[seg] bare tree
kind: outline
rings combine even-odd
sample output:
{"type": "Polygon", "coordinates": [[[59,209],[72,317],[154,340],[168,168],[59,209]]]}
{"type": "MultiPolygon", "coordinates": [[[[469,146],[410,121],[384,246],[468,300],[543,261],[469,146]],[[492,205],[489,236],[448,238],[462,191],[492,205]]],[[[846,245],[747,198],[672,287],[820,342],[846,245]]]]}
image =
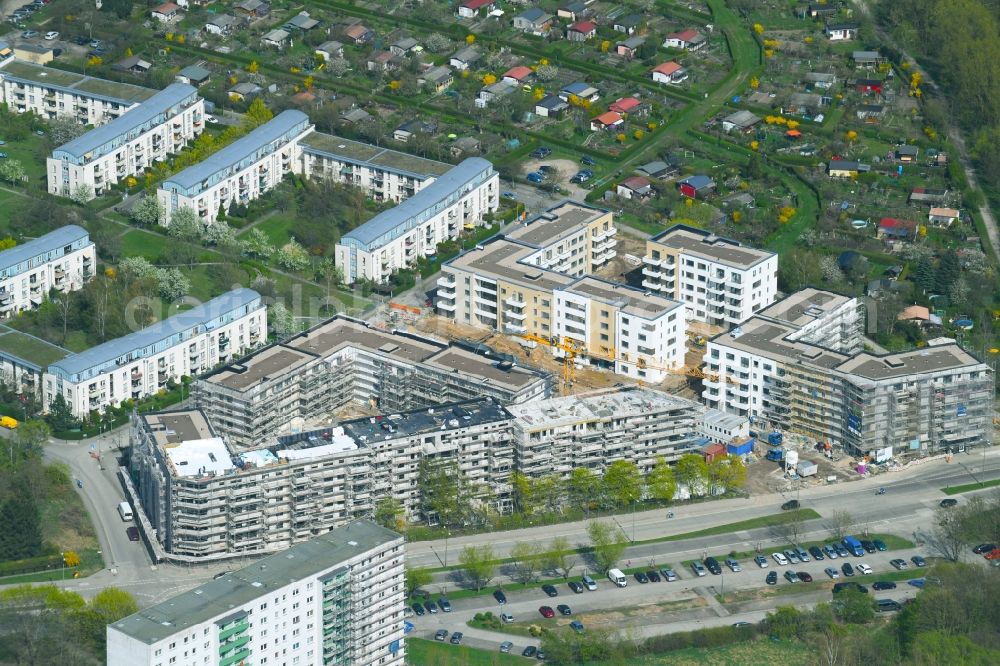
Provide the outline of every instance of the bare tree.
{"type": "Polygon", "coordinates": [[[959,561],[962,553],[966,551],[970,543],[967,533],[965,517],[965,512],[960,510],[950,510],[946,508],[939,508],[935,515],[935,526],[931,532],[929,541],[932,546],[941,556],[950,561],[955,562],[959,561]]]}
{"type": "Polygon", "coordinates": [[[771,529],[772,536],[777,539],[781,539],[793,544],[797,544],[804,530],[804,521],[797,513],[793,513],[786,516],[783,522],[773,525],[771,529]]]}
{"type": "Polygon", "coordinates": [[[852,514],[846,511],[834,511],[825,525],[831,536],[833,538],[839,541],[849,534],[852,530],[855,524],[855,520],[852,514]]]}
{"type": "Polygon", "coordinates": [[[511,577],[518,582],[526,584],[537,580],[541,564],[542,552],[542,545],[532,542],[519,541],[514,544],[510,552],[511,561],[509,569],[511,577]]]}

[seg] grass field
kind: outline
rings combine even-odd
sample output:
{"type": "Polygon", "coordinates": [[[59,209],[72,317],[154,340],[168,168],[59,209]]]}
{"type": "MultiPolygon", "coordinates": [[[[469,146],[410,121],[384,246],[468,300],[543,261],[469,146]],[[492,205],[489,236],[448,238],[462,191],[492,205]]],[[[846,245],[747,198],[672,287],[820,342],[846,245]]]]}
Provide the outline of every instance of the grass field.
{"type": "Polygon", "coordinates": [[[629,666],[702,666],[706,665],[721,666],[771,666],[775,664],[813,663],[815,655],[812,650],[803,643],[795,641],[776,641],[761,639],[756,641],[713,648],[693,648],[655,655],[641,657],[625,662],[629,666]]]}
{"type": "Polygon", "coordinates": [[[988,488],[1000,486],[1000,479],[996,479],[987,481],[943,488],[942,492],[948,495],[953,495],[988,488]]]}
{"type": "MultiPolygon", "coordinates": [[[[288,243],[291,239],[291,232],[294,227],[296,221],[293,217],[280,214],[277,214],[259,223],[254,227],[264,232],[275,247],[281,247],[288,243]]],[[[239,233],[240,237],[247,233],[249,229],[239,233]]]]}
{"type": "Polygon", "coordinates": [[[456,646],[441,642],[416,638],[406,639],[406,663],[415,666],[502,666],[533,663],[538,663],[533,659],[463,646],[456,646]]]}
{"type": "Polygon", "coordinates": [[[122,248],[121,255],[126,257],[141,256],[155,263],[165,251],[171,240],[161,235],[137,229],[133,229],[125,233],[122,237],[122,248]]]}

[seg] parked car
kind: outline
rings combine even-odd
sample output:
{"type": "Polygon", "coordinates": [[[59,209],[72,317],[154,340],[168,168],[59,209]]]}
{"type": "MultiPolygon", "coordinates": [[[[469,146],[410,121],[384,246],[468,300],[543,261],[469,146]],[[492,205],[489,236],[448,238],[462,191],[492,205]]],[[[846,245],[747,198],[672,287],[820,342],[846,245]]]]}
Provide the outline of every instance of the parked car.
{"type": "Polygon", "coordinates": [[[39,33],[34,30],[26,30],[22,32],[21,37],[27,39],[38,37],[39,33]]]}
{"type": "Polygon", "coordinates": [[[414,613],[418,616],[424,616],[426,612],[422,605],[419,603],[414,603],[411,607],[414,613]]]}
{"type": "Polygon", "coordinates": [[[49,41],[58,39],[61,34],[57,31],[50,31],[45,33],[44,39],[49,41]]]}
{"type": "Polygon", "coordinates": [[[451,604],[445,597],[439,598],[437,603],[440,608],[443,612],[447,613],[451,612],[451,604]]]}
{"type": "Polygon", "coordinates": [[[891,565],[898,570],[902,570],[908,568],[908,564],[905,560],[896,558],[890,561],[891,565]]]}
{"type": "Polygon", "coordinates": [[[850,556],[850,551],[842,543],[836,543],[832,545],[836,548],[838,556],[842,558],[846,558],[850,556]]]}
{"type": "Polygon", "coordinates": [[[778,576],[776,571],[772,571],[767,574],[765,580],[766,584],[771,585],[776,585],[778,576]]]}
{"type": "Polygon", "coordinates": [[[835,567],[827,567],[824,571],[830,579],[837,579],[841,577],[838,571],[835,567]]]}
{"type": "Polygon", "coordinates": [[[983,543],[985,544],[980,544],[973,548],[973,553],[978,554],[985,554],[990,552],[996,549],[995,545],[991,543],[983,543]]]}
{"type": "Polygon", "coordinates": [[[842,565],[842,571],[843,575],[847,577],[851,577],[855,575],[855,572],[853,567],[849,562],[842,565]]]}
{"type": "Polygon", "coordinates": [[[137,527],[133,526],[127,527],[127,535],[130,541],[136,542],[140,540],[140,535],[137,527]]]}
{"type": "Polygon", "coordinates": [[[873,542],[868,540],[861,540],[860,542],[862,547],[866,552],[870,553],[874,553],[878,550],[875,547],[873,542]]]}
{"type": "Polygon", "coordinates": [[[583,155],[580,160],[583,165],[592,166],[596,165],[596,160],[588,155],[583,155]]]}
{"type": "Polygon", "coordinates": [[[543,159],[549,156],[552,152],[550,148],[543,146],[536,149],[530,153],[530,157],[538,159],[543,159]]]}
{"type": "Polygon", "coordinates": [[[84,46],[88,45],[90,41],[88,37],[80,35],[75,37],[71,40],[75,45],[84,46]]]}
{"type": "Polygon", "coordinates": [[[568,586],[574,593],[579,594],[584,592],[583,584],[575,581],[568,582],[568,586]]]}
{"type": "Polygon", "coordinates": [[[801,562],[805,563],[811,561],[809,554],[804,548],[800,547],[796,547],[795,551],[799,558],[801,562]]]}
{"type": "Polygon", "coordinates": [[[649,582],[649,580],[644,572],[639,571],[634,574],[635,579],[641,584],[645,584],[649,582]]]}
{"type": "Polygon", "coordinates": [[[527,646],[522,652],[522,656],[527,657],[534,657],[537,652],[537,648],[534,646],[527,646]]]}
{"type": "Polygon", "coordinates": [[[783,566],[788,564],[788,560],[783,554],[779,552],[772,553],[772,557],[776,562],[777,564],[783,566]]]}
{"type": "Polygon", "coordinates": [[[787,570],[784,572],[784,576],[789,583],[795,583],[800,582],[798,575],[793,570],[787,570]]]}
{"type": "Polygon", "coordinates": [[[889,581],[877,581],[872,584],[872,589],[879,591],[886,590],[896,589],[896,583],[889,581]]]}
{"type": "Polygon", "coordinates": [[[424,603],[426,609],[429,613],[434,614],[438,612],[438,608],[434,601],[430,600],[424,603]]]}
{"type": "Polygon", "coordinates": [[[502,590],[499,589],[494,591],[493,595],[496,601],[501,605],[506,604],[507,600],[505,595],[502,590]]]}
{"type": "Polygon", "coordinates": [[[955,498],[947,498],[940,501],[939,506],[945,508],[956,506],[958,502],[955,498]]]}
{"type": "Polygon", "coordinates": [[[888,549],[887,545],[881,540],[875,539],[873,543],[878,551],[883,552],[887,551],[888,549]]]}
{"type": "Polygon", "coordinates": [[[515,192],[509,191],[505,191],[501,193],[501,197],[513,200],[516,200],[517,196],[515,192]]]}
{"type": "Polygon", "coordinates": [[[443,629],[439,629],[435,634],[435,640],[440,641],[444,641],[448,635],[448,631],[443,629]]]}
{"type": "Polygon", "coordinates": [[[561,604],[556,607],[559,613],[564,616],[568,616],[572,614],[571,608],[565,604],[561,604]]]}
{"type": "Polygon", "coordinates": [[[796,573],[800,581],[808,583],[813,581],[812,576],[807,572],[800,571],[796,573]]]}
{"type": "Polygon", "coordinates": [[[873,570],[868,564],[862,562],[854,565],[856,570],[860,572],[863,575],[868,575],[872,574],[873,570]]]}
{"type": "Polygon", "coordinates": [[[577,633],[584,633],[584,625],[578,620],[573,620],[569,625],[571,629],[577,633]]]}
{"type": "Polygon", "coordinates": [[[553,618],[555,614],[554,610],[548,606],[541,606],[539,609],[540,614],[545,618],[553,618]]]}
{"type": "Polygon", "coordinates": [[[541,589],[549,598],[558,596],[558,592],[554,586],[550,584],[546,584],[541,587],[541,589]]]}
{"type": "Polygon", "coordinates": [[[513,647],[513,643],[509,641],[505,641],[500,644],[499,648],[500,652],[505,654],[510,653],[511,648],[513,647]]]}
{"type": "Polygon", "coordinates": [[[730,568],[734,572],[742,572],[742,567],[736,559],[732,558],[727,558],[725,561],[726,566],[730,568]]]}
{"type": "Polygon", "coordinates": [[[800,559],[797,552],[792,549],[786,549],[784,552],[785,557],[789,563],[794,564],[800,563],[800,559]]]}
{"type": "Polygon", "coordinates": [[[911,557],[911,561],[917,568],[922,568],[926,566],[926,560],[922,556],[916,555],[911,557]]]}
{"type": "Polygon", "coordinates": [[[824,555],[822,550],[817,546],[813,546],[809,548],[809,552],[812,556],[814,560],[819,561],[824,560],[824,555]]]}
{"type": "Polygon", "coordinates": [[[463,632],[454,632],[451,637],[450,643],[454,645],[459,645],[463,637],[463,632]]]}
{"type": "Polygon", "coordinates": [[[506,623],[510,623],[514,622],[514,616],[508,612],[503,612],[500,616],[502,622],[506,623]]]}
{"type": "Polygon", "coordinates": [[[545,176],[543,173],[535,171],[537,172],[531,172],[526,175],[526,179],[531,183],[540,184],[545,180],[545,176]]]}
{"type": "Polygon", "coordinates": [[[704,561],[705,567],[714,575],[721,575],[722,571],[721,567],[718,562],[714,557],[707,557],[704,561]]]}
{"type": "Polygon", "coordinates": [[[660,573],[665,582],[672,582],[677,581],[678,577],[676,573],[673,569],[669,568],[664,568],[660,570],[660,573]]]}
{"type": "Polygon", "coordinates": [[[856,589],[863,593],[867,593],[868,589],[866,586],[852,582],[842,582],[838,583],[835,583],[833,587],[833,593],[838,593],[848,589],[856,589]]]}
{"type": "Polygon", "coordinates": [[[826,555],[828,559],[837,559],[838,555],[837,551],[835,547],[829,544],[823,546],[823,550],[826,555]]]}
{"type": "Polygon", "coordinates": [[[76,483],[77,487],[82,489],[83,485],[83,483],[81,479],[76,479],[76,483]]]}
{"type": "Polygon", "coordinates": [[[597,591],[597,586],[596,581],[588,575],[582,577],[582,582],[585,588],[590,591],[597,591]]]}
{"type": "Polygon", "coordinates": [[[537,169],[537,171],[541,172],[547,175],[551,173],[555,172],[555,168],[550,165],[540,165],[537,169]]]}
{"type": "Polygon", "coordinates": [[[651,582],[661,582],[660,576],[656,570],[651,570],[646,572],[647,579],[651,582]]]}
{"type": "Polygon", "coordinates": [[[704,577],[707,572],[704,566],[700,562],[696,561],[691,561],[691,567],[694,574],[699,577],[704,577]]]}
{"type": "Polygon", "coordinates": [[[897,601],[889,599],[882,599],[877,602],[876,612],[885,612],[898,611],[902,610],[902,605],[897,601]]]}
{"type": "Polygon", "coordinates": [[[767,568],[769,565],[766,557],[761,554],[757,554],[753,559],[759,568],[767,568]]]}
{"type": "Polygon", "coordinates": [[[782,510],[792,510],[800,508],[800,502],[796,499],[792,499],[782,504],[781,507],[782,510]]]}

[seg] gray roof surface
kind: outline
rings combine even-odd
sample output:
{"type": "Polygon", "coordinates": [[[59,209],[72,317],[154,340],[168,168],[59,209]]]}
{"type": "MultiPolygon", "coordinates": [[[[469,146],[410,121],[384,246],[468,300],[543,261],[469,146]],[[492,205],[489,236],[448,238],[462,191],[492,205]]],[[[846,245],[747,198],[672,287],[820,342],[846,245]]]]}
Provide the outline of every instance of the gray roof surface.
{"type": "Polygon", "coordinates": [[[181,69],[178,73],[178,75],[195,80],[199,80],[207,78],[211,75],[211,71],[206,68],[199,65],[191,65],[181,69]]]}
{"type": "Polygon", "coordinates": [[[88,238],[88,232],[80,226],[70,224],[62,227],[40,237],[4,251],[0,252],[0,272],[13,267],[18,264],[54,249],[63,247],[81,239],[88,238]]]}
{"type": "Polygon", "coordinates": [[[329,155],[342,161],[375,169],[390,171],[421,179],[440,176],[452,169],[452,165],[381,147],[329,134],[314,131],[303,138],[300,142],[306,152],[314,152],[329,155]]]}
{"type": "Polygon", "coordinates": [[[342,239],[351,239],[363,246],[367,247],[394,229],[408,225],[412,219],[441,202],[454,193],[461,190],[486,174],[493,173],[493,166],[489,161],[476,157],[466,159],[430,184],[402,202],[397,206],[382,212],[367,222],[344,235],[342,239]]]}
{"type": "Polygon", "coordinates": [[[153,96],[156,92],[152,89],[130,84],[95,78],[54,68],[42,66],[20,60],[10,59],[0,69],[0,77],[7,79],[20,80],[33,84],[49,87],[87,96],[127,104],[138,103],[153,96]]]}
{"type": "Polygon", "coordinates": [[[278,345],[266,348],[227,366],[206,377],[206,381],[241,391],[251,388],[258,383],[290,372],[316,358],[314,354],[283,346],[278,345]]]}
{"type": "Polygon", "coordinates": [[[618,283],[607,281],[591,276],[583,276],[571,285],[566,291],[584,295],[588,297],[617,307],[628,314],[648,319],[655,319],[678,308],[683,307],[682,303],[654,293],[647,293],[641,289],[618,283]]]}
{"type": "Polygon", "coordinates": [[[529,246],[497,236],[473,249],[467,251],[448,261],[443,265],[459,270],[467,271],[495,279],[498,278],[533,289],[548,290],[564,288],[573,282],[574,278],[557,272],[526,263],[520,263],[523,259],[537,251],[529,246]]]}
{"type": "Polygon", "coordinates": [[[881,356],[865,353],[860,354],[837,367],[837,370],[875,381],[950,370],[968,367],[971,369],[977,366],[984,371],[987,367],[956,344],[950,344],[943,346],[926,348],[881,356]]]}
{"type": "Polygon", "coordinates": [[[486,397],[443,405],[437,405],[430,409],[423,408],[389,416],[376,417],[373,423],[370,417],[341,422],[345,433],[359,443],[398,439],[420,434],[438,432],[450,429],[462,428],[496,422],[513,420],[513,416],[496,400],[486,397]],[[388,419],[395,431],[390,433],[381,427],[388,419]],[[457,420],[457,424],[448,423],[457,420]]]}
{"type": "Polygon", "coordinates": [[[129,353],[155,344],[174,335],[198,325],[207,323],[231,311],[261,299],[260,295],[252,289],[240,288],[219,296],[186,311],[181,312],[133,333],[107,342],[80,353],[68,357],[51,365],[49,370],[58,369],[66,375],[73,375],[114,360],[129,353]]]}
{"type": "Polygon", "coordinates": [[[743,269],[749,268],[775,255],[771,252],[741,245],[737,242],[716,236],[707,232],[680,225],[676,225],[656,236],[651,241],[673,248],[680,249],[693,255],[743,269]]]}
{"type": "Polygon", "coordinates": [[[796,292],[776,302],[759,312],[758,316],[769,318],[797,327],[807,324],[826,313],[833,310],[851,300],[851,297],[813,288],[807,288],[796,292]]]}
{"type": "Polygon", "coordinates": [[[165,180],[163,186],[173,184],[184,190],[188,190],[220,172],[248,157],[262,147],[274,141],[301,123],[309,124],[309,118],[305,113],[295,110],[286,110],[265,124],[258,127],[245,136],[218,151],[201,162],[192,166],[165,180]]]}
{"type": "Polygon", "coordinates": [[[580,231],[581,227],[607,214],[608,211],[572,201],[566,201],[552,207],[510,230],[504,233],[505,237],[536,247],[544,247],[568,235],[580,231]]]}
{"type": "Polygon", "coordinates": [[[252,564],[113,623],[109,627],[146,644],[153,644],[199,624],[228,616],[246,607],[256,599],[299,580],[321,573],[368,551],[401,538],[399,534],[367,521],[357,521],[259,560],[252,564]]]}
{"type": "Polygon", "coordinates": [[[99,126],[54,150],[54,157],[59,158],[59,153],[65,153],[70,156],[82,159],[87,153],[91,153],[118,139],[127,135],[132,131],[155,119],[158,115],[165,113],[188,97],[197,95],[197,90],[188,84],[173,83],[168,86],[134,108],[104,125],[99,126]]]}

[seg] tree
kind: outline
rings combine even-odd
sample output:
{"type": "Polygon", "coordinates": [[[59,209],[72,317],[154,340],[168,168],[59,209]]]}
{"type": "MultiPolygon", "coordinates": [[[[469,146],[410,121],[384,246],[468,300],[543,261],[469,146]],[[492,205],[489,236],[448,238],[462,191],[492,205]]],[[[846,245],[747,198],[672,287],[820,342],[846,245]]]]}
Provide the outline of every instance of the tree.
{"type": "Polygon", "coordinates": [[[527,584],[533,582],[537,579],[542,561],[542,547],[534,542],[517,541],[510,550],[510,560],[511,578],[523,584],[527,584]]]}
{"type": "Polygon", "coordinates": [[[603,484],[606,495],[620,506],[624,506],[637,501],[641,498],[642,479],[638,468],[634,463],[624,460],[613,461],[608,467],[603,478],[603,484]]]}
{"type": "Polygon", "coordinates": [[[685,454],[679,458],[675,471],[675,475],[678,481],[688,487],[692,496],[703,495],[706,489],[705,487],[708,479],[708,468],[707,464],[702,456],[697,454],[685,454]]]}
{"type": "Polygon", "coordinates": [[[162,210],[157,197],[150,195],[145,195],[136,202],[132,207],[129,213],[131,220],[136,223],[147,226],[151,226],[159,224],[162,214],[162,210]]]}
{"type": "Polygon", "coordinates": [[[51,429],[45,421],[39,420],[28,420],[18,425],[11,439],[14,445],[13,450],[13,457],[22,461],[41,458],[43,447],[51,435],[51,429]]]}
{"type": "Polygon", "coordinates": [[[565,579],[569,576],[576,562],[575,551],[566,537],[559,536],[552,539],[547,550],[542,554],[542,569],[548,571],[555,573],[565,579]]]}
{"type": "Polygon", "coordinates": [[[420,463],[418,474],[418,485],[422,490],[421,500],[423,517],[431,522],[435,517],[438,523],[445,526],[456,526],[464,524],[470,515],[472,502],[472,491],[465,476],[454,462],[432,462],[424,458],[420,463]]]}
{"type": "Polygon", "coordinates": [[[264,103],[261,98],[256,98],[250,104],[244,117],[244,123],[248,129],[252,129],[264,124],[271,120],[274,114],[264,103]]]}
{"type": "Polygon", "coordinates": [[[170,303],[179,300],[190,292],[191,284],[187,277],[176,268],[169,268],[167,269],[159,269],[157,274],[158,290],[161,297],[170,303]]]}
{"type": "Polygon", "coordinates": [[[478,592],[489,584],[495,576],[496,570],[492,548],[487,543],[479,546],[471,545],[464,547],[460,553],[459,560],[466,578],[478,592]]]}
{"type": "Polygon", "coordinates": [[[196,212],[191,208],[187,206],[183,206],[172,213],[167,230],[168,235],[186,242],[194,242],[200,240],[202,232],[202,226],[199,218],[196,212]]]}
{"type": "Polygon", "coordinates": [[[874,618],[875,602],[871,595],[856,588],[852,587],[837,594],[837,604],[834,610],[835,614],[843,621],[850,624],[866,624],[874,618]]]}
{"type": "Polygon", "coordinates": [[[296,241],[292,239],[275,253],[274,259],[278,265],[287,270],[298,271],[303,270],[309,266],[309,257],[304,247],[296,241]]]}
{"type": "Polygon", "coordinates": [[[583,506],[588,512],[592,504],[599,503],[599,496],[601,484],[600,480],[590,469],[579,467],[572,470],[567,486],[571,503],[578,506],[583,506]]]}
{"type": "Polygon", "coordinates": [[[424,43],[425,48],[432,53],[441,53],[452,48],[452,41],[439,33],[432,33],[425,38],[424,43]]]}
{"type": "Polygon", "coordinates": [[[339,77],[342,76],[350,70],[350,64],[345,58],[336,57],[327,61],[325,69],[329,73],[335,77],[339,77]]]}
{"type": "Polygon", "coordinates": [[[42,553],[43,544],[39,508],[26,477],[19,477],[15,482],[7,497],[0,504],[0,561],[15,560],[35,557],[42,553]]]}
{"type": "Polygon", "coordinates": [[[84,184],[79,184],[71,189],[69,197],[73,202],[79,205],[83,205],[94,198],[94,191],[91,186],[84,184]]]}
{"type": "Polygon", "coordinates": [[[252,60],[246,67],[246,71],[251,74],[257,74],[259,70],[259,65],[256,60],[252,60]]]}
{"type": "Polygon", "coordinates": [[[72,413],[70,406],[61,392],[56,394],[49,407],[49,412],[46,417],[47,421],[54,431],[59,432],[63,432],[79,426],[79,420],[72,413]]]}
{"type": "Polygon", "coordinates": [[[373,517],[373,521],[389,529],[398,530],[405,528],[405,509],[399,501],[391,497],[380,500],[376,505],[373,517]]]}
{"type": "Polygon", "coordinates": [[[784,515],[782,521],[771,528],[775,536],[793,544],[797,544],[801,535],[804,530],[804,521],[800,513],[796,511],[784,515]]]}
{"type": "Polygon", "coordinates": [[[121,20],[127,19],[131,14],[133,6],[133,0],[104,0],[101,6],[101,10],[115,14],[116,17],[121,20]]]}
{"type": "Polygon", "coordinates": [[[605,572],[614,567],[624,554],[626,547],[626,537],[618,527],[610,523],[601,521],[595,521],[588,524],[587,531],[594,550],[593,557],[596,568],[601,572],[605,572]]]}
{"type": "Polygon", "coordinates": [[[227,224],[221,222],[217,222],[207,227],[202,237],[202,241],[207,244],[219,247],[225,246],[234,247],[238,247],[239,243],[232,227],[227,224]]]}
{"type": "Polygon", "coordinates": [[[961,272],[960,264],[956,253],[952,250],[947,250],[942,255],[935,276],[935,288],[938,294],[948,294],[950,289],[955,282],[959,279],[961,272]]]}
{"type": "Polygon", "coordinates": [[[270,258],[275,251],[268,236],[260,229],[256,227],[247,232],[245,239],[241,243],[242,250],[243,254],[252,257],[266,259],[270,258]]]}
{"type": "Polygon", "coordinates": [[[728,491],[740,488],[744,485],[746,474],[746,469],[741,457],[732,455],[718,456],[708,466],[708,476],[714,489],[720,487],[728,491]]]}
{"type": "Polygon", "coordinates": [[[646,477],[646,484],[649,495],[653,498],[660,501],[668,502],[672,500],[676,492],[676,483],[673,470],[667,462],[662,456],[657,456],[653,468],[646,477]]]}
{"type": "Polygon", "coordinates": [[[938,508],[935,513],[934,524],[929,540],[930,544],[941,556],[950,561],[957,562],[966,551],[971,543],[966,526],[964,511],[960,508],[938,508]]]}
{"type": "Polygon", "coordinates": [[[846,536],[851,532],[855,522],[853,515],[847,511],[837,510],[832,513],[827,524],[827,528],[832,538],[838,541],[842,540],[846,536]]]}
{"type": "Polygon", "coordinates": [[[108,624],[115,622],[134,613],[138,612],[138,606],[132,595],[125,591],[114,587],[109,587],[98,592],[87,607],[78,611],[74,617],[82,638],[98,649],[103,651],[105,647],[106,628],[108,624]]]}
{"type": "Polygon", "coordinates": [[[295,326],[293,317],[283,302],[276,302],[269,307],[268,320],[276,338],[280,340],[290,336],[295,330],[295,326]]]}
{"type": "Polygon", "coordinates": [[[537,79],[544,82],[555,80],[559,75],[559,68],[552,65],[542,65],[537,68],[535,74],[537,79]]]}
{"type": "Polygon", "coordinates": [[[0,180],[8,182],[12,184],[21,184],[26,178],[26,171],[19,160],[3,160],[0,164],[0,180]]]}
{"type": "Polygon", "coordinates": [[[407,567],[404,574],[405,578],[405,583],[406,593],[408,597],[413,595],[416,591],[432,582],[432,575],[429,570],[422,568],[413,568],[407,567]]]}

